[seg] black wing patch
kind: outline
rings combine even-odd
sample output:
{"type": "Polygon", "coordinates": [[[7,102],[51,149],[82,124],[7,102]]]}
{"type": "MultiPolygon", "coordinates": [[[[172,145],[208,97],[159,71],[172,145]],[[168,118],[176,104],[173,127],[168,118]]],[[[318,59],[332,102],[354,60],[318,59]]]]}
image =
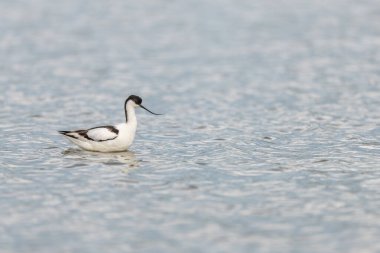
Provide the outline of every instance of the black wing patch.
{"type": "Polygon", "coordinates": [[[94,141],[97,142],[101,142],[115,139],[118,136],[119,130],[117,129],[113,126],[98,126],[100,127],[96,127],[85,130],[67,131],[60,131],[58,132],[64,135],[75,139],[79,139],[79,137],[82,137],[88,140],[94,141]],[[102,128],[104,131],[105,129],[109,131],[108,133],[106,132],[103,134],[96,133],[96,130],[100,130],[101,132],[102,128]],[[93,131],[91,130],[95,130],[95,132],[93,131]]]}

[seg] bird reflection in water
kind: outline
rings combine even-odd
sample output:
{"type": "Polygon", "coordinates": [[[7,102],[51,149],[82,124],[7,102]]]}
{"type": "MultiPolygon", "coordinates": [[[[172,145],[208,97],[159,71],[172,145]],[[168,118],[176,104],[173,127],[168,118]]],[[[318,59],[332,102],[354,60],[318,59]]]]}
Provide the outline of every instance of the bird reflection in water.
{"type": "Polygon", "coordinates": [[[95,163],[110,166],[120,166],[122,167],[121,171],[126,174],[139,167],[139,162],[134,153],[135,152],[129,151],[122,152],[106,153],[95,152],[80,150],[82,149],[69,148],[62,152],[63,155],[68,158],[73,159],[77,162],[69,167],[77,167],[87,165],[91,165],[95,163]]]}

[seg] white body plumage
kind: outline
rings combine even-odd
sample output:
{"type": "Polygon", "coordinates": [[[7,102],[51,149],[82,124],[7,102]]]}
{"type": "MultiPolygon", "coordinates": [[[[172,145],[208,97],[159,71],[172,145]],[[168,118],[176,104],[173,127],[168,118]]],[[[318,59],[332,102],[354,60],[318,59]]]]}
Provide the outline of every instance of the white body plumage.
{"type": "Polygon", "coordinates": [[[134,140],[136,129],[137,124],[134,125],[126,123],[122,123],[113,127],[119,131],[117,135],[113,132],[104,127],[101,127],[89,130],[87,135],[94,140],[90,140],[74,132],[70,135],[65,135],[69,140],[81,148],[89,151],[110,152],[126,151],[130,146],[134,140]],[[100,141],[98,139],[104,139],[109,139],[110,140],[100,141]],[[77,139],[72,137],[77,136],[77,139]]]}
{"type": "Polygon", "coordinates": [[[134,141],[137,125],[137,120],[135,112],[135,107],[141,107],[150,112],[150,111],[141,105],[142,100],[140,97],[132,95],[125,102],[125,108],[126,123],[122,123],[114,126],[103,126],[92,128],[86,130],[66,131],[58,131],[75,144],[81,148],[89,151],[108,152],[126,151],[134,141]]]}

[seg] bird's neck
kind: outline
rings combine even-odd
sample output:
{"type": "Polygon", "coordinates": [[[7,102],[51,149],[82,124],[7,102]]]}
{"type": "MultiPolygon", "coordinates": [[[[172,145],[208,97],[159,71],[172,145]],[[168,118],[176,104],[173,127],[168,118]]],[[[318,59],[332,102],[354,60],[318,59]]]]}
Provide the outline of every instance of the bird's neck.
{"type": "Polygon", "coordinates": [[[135,110],[134,106],[130,103],[127,102],[125,105],[125,114],[126,122],[128,123],[132,122],[136,122],[137,121],[136,117],[135,110]]]}

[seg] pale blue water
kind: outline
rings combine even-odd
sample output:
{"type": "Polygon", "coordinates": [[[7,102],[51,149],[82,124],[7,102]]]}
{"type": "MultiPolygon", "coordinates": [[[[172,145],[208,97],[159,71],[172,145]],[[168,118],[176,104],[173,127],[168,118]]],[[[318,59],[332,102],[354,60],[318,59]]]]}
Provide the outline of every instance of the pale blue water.
{"type": "Polygon", "coordinates": [[[274,0],[89,1],[84,0],[52,1],[44,0],[24,1],[2,0],[0,6],[0,253],[59,252],[322,252],[380,252],[380,2],[335,0],[330,1],[274,0]],[[74,129],[123,122],[123,100],[132,93],[142,96],[146,107],[166,115],[158,117],[138,111],[139,128],[135,143],[128,153],[102,154],[80,151],[57,134],[57,130],[74,129]]]}

